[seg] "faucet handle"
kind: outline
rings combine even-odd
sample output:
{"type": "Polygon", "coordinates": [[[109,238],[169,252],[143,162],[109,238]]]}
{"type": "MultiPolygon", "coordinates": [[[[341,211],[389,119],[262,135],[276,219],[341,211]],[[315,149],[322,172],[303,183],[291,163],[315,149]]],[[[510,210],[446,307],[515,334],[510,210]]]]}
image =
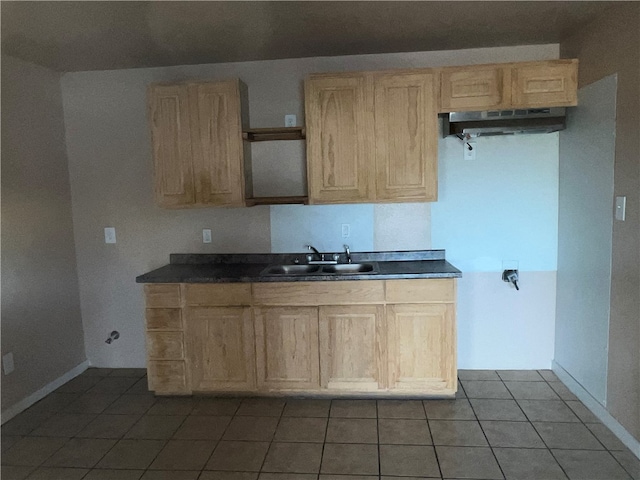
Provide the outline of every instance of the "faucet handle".
{"type": "Polygon", "coordinates": [[[351,254],[349,245],[345,244],[344,246],[346,254],[347,259],[347,263],[352,263],[351,254]]]}

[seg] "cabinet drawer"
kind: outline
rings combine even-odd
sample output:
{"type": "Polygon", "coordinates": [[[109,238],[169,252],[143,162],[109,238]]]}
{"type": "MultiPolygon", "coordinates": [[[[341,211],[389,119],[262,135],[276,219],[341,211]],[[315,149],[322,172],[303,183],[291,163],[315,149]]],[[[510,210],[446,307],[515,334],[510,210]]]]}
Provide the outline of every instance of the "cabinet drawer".
{"type": "Polygon", "coordinates": [[[251,284],[245,283],[237,283],[235,284],[185,284],[185,294],[186,304],[190,306],[246,306],[251,304],[251,284]]]}
{"type": "Polygon", "coordinates": [[[148,354],[150,359],[161,360],[181,360],[184,358],[183,337],[182,332],[147,332],[148,346],[148,354]]]}
{"type": "Polygon", "coordinates": [[[256,305],[292,305],[309,306],[332,305],[384,303],[384,281],[336,281],[334,282],[291,282],[254,284],[253,298],[256,305]]]}
{"type": "Polygon", "coordinates": [[[148,308],[161,307],[180,307],[181,305],[180,284],[148,284],[144,286],[146,305],[148,308]]]}
{"type": "Polygon", "coordinates": [[[415,280],[405,280],[387,281],[386,288],[386,299],[387,303],[451,303],[455,302],[456,293],[455,288],[455,279],[417,279],[415,280]]]}
{"type": "Polygon", "coordinates": [[[147,330],[181,330],[183,329],[180,309],[158,308],[150,308],[146,310],[146,326],[147,330]]]}
{"type": "Polygon", "coordinates": [[[185,370],[185,365],[183,361],[148,361],[148,385],[150,390],[160,393],[187,393],[187,386],[185,370]]]}

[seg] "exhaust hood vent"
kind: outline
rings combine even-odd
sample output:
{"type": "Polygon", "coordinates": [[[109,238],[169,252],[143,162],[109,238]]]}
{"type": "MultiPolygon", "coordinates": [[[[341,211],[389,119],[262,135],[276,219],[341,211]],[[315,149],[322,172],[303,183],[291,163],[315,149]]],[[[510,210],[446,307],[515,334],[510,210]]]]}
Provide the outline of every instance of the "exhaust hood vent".
{"type": "Polygon", "coordinates": [[[551,108],[521,109],[477,112],[452,112],[444,115],[444,125],[443,132],[444,136],[455,135],[462,139],[466,139],[481,136],[544,133],[556,132],[566,128],[566,109],[562,107],[553,107],[551,108]]]}

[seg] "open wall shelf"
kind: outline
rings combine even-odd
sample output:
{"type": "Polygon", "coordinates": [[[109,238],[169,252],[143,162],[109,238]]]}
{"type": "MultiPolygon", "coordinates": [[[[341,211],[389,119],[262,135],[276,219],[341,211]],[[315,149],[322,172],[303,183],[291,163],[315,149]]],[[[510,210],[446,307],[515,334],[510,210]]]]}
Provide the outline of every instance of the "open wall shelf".
{"type": "Polygon", "coordinates": [[[243,132],[243,139],[250,142],[284,140],[304,140],[306,137],[306,132],[305,127],[277,127],[275,128],[254,128],[248,129],[243,132]]]}
{"type": "Polygon", "coordinates": [[[283,196],[281,197],[268,197],[246,198],[246,206],[267,205],[297,204],[308,204],[308,196],[283,196]]]}

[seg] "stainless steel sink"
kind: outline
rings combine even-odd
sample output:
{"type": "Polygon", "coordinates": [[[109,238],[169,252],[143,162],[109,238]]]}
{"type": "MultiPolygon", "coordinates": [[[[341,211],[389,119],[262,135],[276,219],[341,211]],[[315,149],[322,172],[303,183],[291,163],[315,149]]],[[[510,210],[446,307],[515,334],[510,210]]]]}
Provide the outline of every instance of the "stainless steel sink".
{"type": "Polygon", "coordinates": [[[377,273],[377,265],[374,263],[354,263],[350,264],[339,264],[333,265],[323,266],[322,271],[323,273],[338,274],[356,274],[373,273],[377,273]]]}
{"type": "Polygon", "coordinates": [[[303,275],[317,273],[320,268],[318,265],[301,265],[295,264],[293,265],[279,265],[271,266],[266,269],[262,272],[262,275],[303,275]]]}

